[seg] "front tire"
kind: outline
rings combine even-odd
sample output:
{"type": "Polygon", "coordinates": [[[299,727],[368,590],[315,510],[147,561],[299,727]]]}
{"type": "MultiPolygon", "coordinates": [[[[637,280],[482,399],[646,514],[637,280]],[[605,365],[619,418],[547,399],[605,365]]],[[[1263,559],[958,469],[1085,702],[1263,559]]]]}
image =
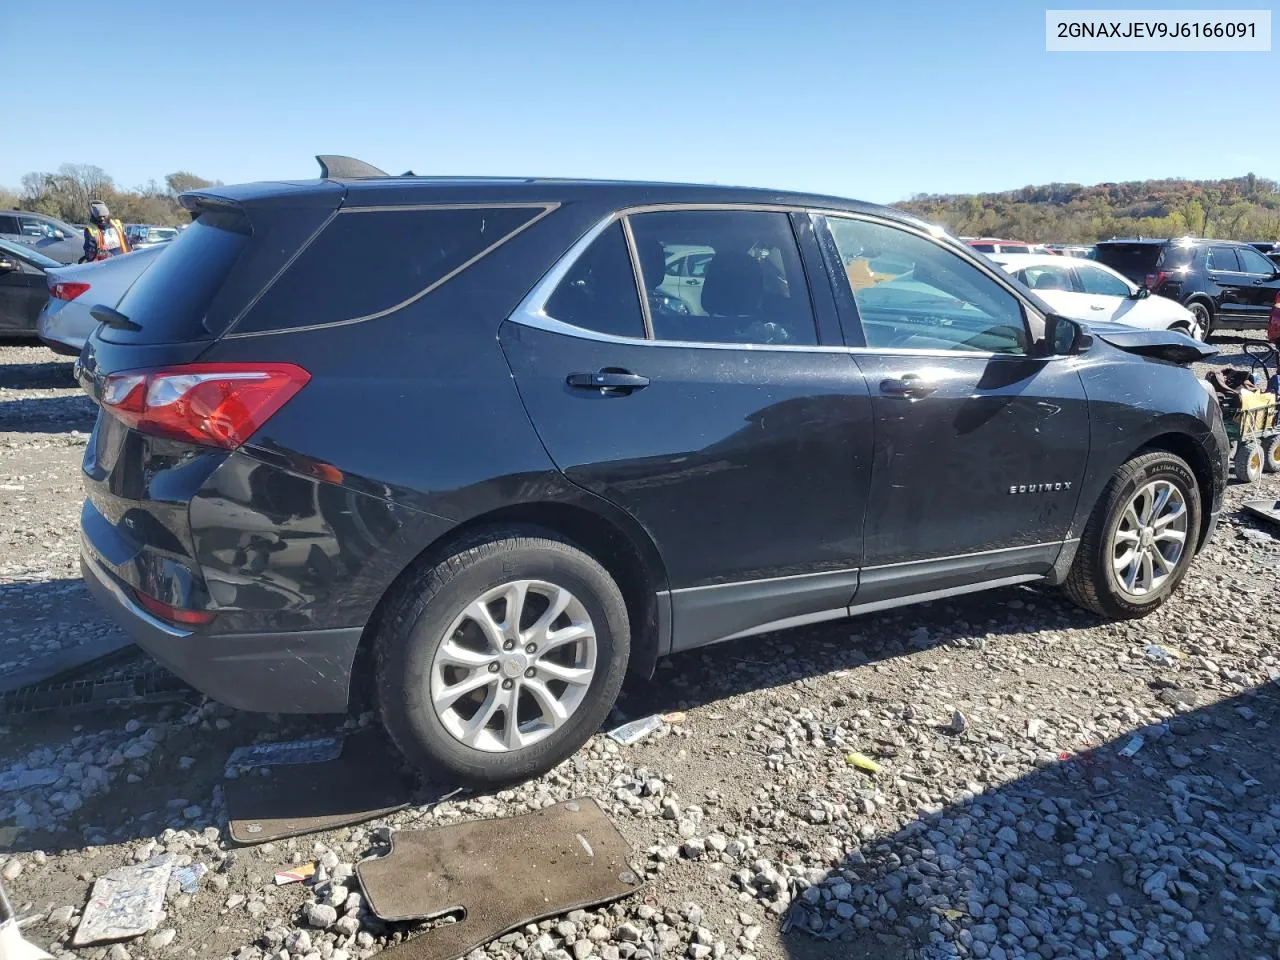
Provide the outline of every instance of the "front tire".
{"type": "Polygon", "coordinates": [[[1162,450],[1139,455],[1121,466],[1105,488],[1086,527],[1063,590],[1078,606],[1115,620],[1143,617],[1165,603],[1184,577],[1197,546],[1201,515],[1201,500],[1194,474],[1182,459],[1162,450]]]}
{"type": "Polygon", "coordinates": [[[511,783],[545,773],[576,751],[600,727],[616,699],[626,671],[631,639],[625,604],[616,583],[598,562],[575,546],[536,530],[498,530],[469,543],[404,584],[376,640],[376,686],[378,706],[387,732],[409,761],[429,776],[485,787],[511,783]]]}

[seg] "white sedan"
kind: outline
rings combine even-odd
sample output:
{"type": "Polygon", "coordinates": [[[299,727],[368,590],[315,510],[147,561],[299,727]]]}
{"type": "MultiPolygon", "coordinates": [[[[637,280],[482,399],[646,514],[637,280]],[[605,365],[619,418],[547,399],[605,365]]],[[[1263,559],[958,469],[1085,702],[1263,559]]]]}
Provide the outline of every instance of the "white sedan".
{"type": "Polygon", "coordinates": [[[1117,272],[1101,264],[1081,259],[1051,255],[1007,255],[995,254],[988,257],[1032,290],[1063,316],[1076,319],[1114,322],[1151,330],[1178,330],[1198,340],[1203,340],[1205,333],[1193,314],[1174,300],[1150,294],[1117,272]]]}

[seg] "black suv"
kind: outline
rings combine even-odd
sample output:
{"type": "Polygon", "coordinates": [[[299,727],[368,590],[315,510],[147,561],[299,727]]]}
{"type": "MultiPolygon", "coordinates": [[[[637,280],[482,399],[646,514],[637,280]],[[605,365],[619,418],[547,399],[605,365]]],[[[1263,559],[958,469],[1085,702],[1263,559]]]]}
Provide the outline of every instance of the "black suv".
{"type": "Polygon", "coordinates": [[[371,695],[395,741],[416,764],[472,782],[507,782],[551,768],[598,730],[626,677],[649,678],[659,657],[713,642],[1012,584],[1060,584],[1081,604],[1108,617],[1140,617],[1168,599],[1215,525],[1226,473],[1227,440],[1216,404],[1184,364],[1213,351],[1178,334],[1083,326],[1059,317],[1003,271],[935,228],[892,209],[826,197],[688,184],[368,177],[210,188],[183,197],[197,219],[111,310],[78,359],[78,377],[101,407],[84,459],[83,568],[91,589],[148,651],[212,697],[247,710],[337,713],[371,695]],[[697,285],[675,263],[698,258],[697,285]]]}
{"type": "Polygon", "coordinates": [[[1178,240],[1115,240],[1100,242],[1096,245],[1096,259],[1156,293],[1180,302],[1195,315],[1206,334],[1215,329],[1266,329],[1271,309],[1280,302],[1280,267],[1251,244],[1236,241],[1183,238],[1178,240]]]}

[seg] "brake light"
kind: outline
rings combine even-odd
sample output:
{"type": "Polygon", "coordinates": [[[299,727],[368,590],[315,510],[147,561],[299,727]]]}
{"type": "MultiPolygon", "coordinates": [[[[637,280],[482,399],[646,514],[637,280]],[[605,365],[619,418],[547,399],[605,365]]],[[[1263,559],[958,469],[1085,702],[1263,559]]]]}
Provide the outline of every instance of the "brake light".
{"type": "Polygon", "coordinates": [[[1280,292],[1277,292],[1270,311],[1267,332],[1267,339],[1280,346],[1280,292]]]}
{"type": "Polygon", "coordinates": [[[1146,275],[1145,284],[1147,288],[1154,291],[1170,277],[1169,273],[1165,271],[1160,271],[1156,273],[1146,275]]]}
{"type": "Polygon", "coordinates": [[[286,363],[197,363],[145,371],[125,372],[106,376],[99,398],[104,409],[134,429],[147,434],[232,450],[243,444],[308,382],[311,374],[297,365],[286,363]]]}
{"type": "Polygon", "coordinates": [[[50,294],[53,298],[66,301],[74,300],[90,288],[90,284],[81,282],[67,282],[63,281],[50,284],[50,294]]]}
{"type": "Polygon", "coordinates": [[[173,623],[191,626],[202,625],[211,622],[215,616],[214,612],[188,610],[172,606],[135,590],[135,595],[139,603],[146,611],[159,618],[173,623]]]}

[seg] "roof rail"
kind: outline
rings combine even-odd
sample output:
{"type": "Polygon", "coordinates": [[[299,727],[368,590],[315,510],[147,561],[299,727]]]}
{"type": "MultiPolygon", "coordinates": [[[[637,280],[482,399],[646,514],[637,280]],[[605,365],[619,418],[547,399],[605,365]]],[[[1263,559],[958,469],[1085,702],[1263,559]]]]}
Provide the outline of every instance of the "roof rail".
{"type": "Polygon", "coordinates": [[[373,177],[385,177],[389,176],[386,172],[363,161],[351,157],[340,155],[317,155],[316,159],[320,166],[322,179],[339,179],[373,177]]]}

